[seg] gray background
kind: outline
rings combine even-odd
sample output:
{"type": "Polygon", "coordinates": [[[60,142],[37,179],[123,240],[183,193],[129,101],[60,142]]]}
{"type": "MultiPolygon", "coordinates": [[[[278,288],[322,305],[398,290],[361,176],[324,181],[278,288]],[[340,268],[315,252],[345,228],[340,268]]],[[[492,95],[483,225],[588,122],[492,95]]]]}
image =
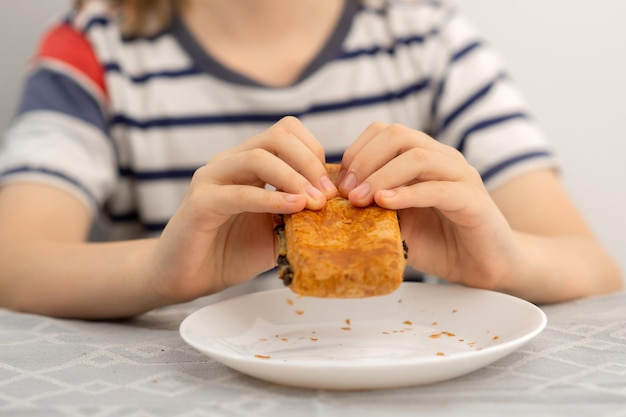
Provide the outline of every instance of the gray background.
{"type": "MultiPolygon", "coordinates": [[[[626,28],[622,21],[626,13],[626,3],[613,0],[597,0],[593,2],[558,0],[452,0],[491,41],[509,63],[512,75],[517,80],[564,162],[564,179],[574,198],[598,235],[626,271],[626,251],[624,247],[626,224],[623,217],[626,212],[626,135],[624,131],[626,100],[626,28]]],[[[71,0],[29,0],[11,1],[3,0],[0,7],[0,127],[4,130],[14,111],[21,86],[23,69],[45,25],[66,10],[71,0]]]]}

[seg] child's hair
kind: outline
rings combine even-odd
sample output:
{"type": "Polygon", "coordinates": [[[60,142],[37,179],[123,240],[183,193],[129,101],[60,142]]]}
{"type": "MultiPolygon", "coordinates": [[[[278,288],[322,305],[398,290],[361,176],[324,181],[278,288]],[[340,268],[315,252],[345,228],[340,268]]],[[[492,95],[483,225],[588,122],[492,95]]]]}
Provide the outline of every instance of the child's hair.
{"type": "MultiPolygon", "coordinates": [[[[164,29],[170,25],[173,12],[183,0],[109,0],[109,2],[115,6],[120,8],[122,15],[122,30],[125,35],[130,36],[148,36],[156,33],[164,29]]],[[[88,0],[73,0],[77,9],[81,7],[88,0]]]]}

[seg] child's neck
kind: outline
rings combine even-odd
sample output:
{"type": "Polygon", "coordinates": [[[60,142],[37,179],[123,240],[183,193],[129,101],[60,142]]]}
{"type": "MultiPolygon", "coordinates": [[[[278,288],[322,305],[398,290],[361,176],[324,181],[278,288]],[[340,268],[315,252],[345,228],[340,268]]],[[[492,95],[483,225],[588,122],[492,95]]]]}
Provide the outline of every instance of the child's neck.
{"type": "Polygon", "coordinates": [[[321,49],[334,29],[341,14],[344,0],[187,0],[185,8],[180,11],[185,23],[205,50],[224,65],[258,82],[271,86],[285,86],[293,83],[321,49]]]}

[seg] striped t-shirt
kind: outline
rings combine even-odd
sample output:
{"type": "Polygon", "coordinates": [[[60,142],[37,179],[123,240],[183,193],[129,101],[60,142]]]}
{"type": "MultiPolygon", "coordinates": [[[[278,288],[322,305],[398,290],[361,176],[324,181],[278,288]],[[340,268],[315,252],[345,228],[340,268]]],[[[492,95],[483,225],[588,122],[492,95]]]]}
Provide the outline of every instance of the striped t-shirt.
{"type": "Polygon", "coordinates": [[[40,181],[62,187],[82,200],[96,214],[110,219],[110,238],[129,238],[160,232],[180,203],[194,171],[216,153],[230,148],[265,129],[287,114],[299,117],[325,147],[328,161],[339,161],[345,148],[373,121],[395,122],[424,131],[438,140],[460,150],[481,175],[487,187],[493,187],[527,170],[556,166],[555,157],[501,61],[480,36],[454,9],[440,1],[347,1],[333,34],[297,81],[288,87],[266,87],[220,64],[205,52],[181,20],[175,16],[170,27],[151,37],[126,37],[120,33],[119,17],[103,0],[94,0],[53,26],[44,36],[31,66],[19,111],[7,133],[0,154],[1,182],[40,181]]]}

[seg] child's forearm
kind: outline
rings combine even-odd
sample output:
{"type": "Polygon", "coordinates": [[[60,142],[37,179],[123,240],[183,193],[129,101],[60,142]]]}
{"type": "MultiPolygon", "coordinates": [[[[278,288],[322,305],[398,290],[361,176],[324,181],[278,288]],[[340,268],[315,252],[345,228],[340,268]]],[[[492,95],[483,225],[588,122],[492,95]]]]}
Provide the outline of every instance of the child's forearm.
{"type": "Polygon", "coordinates": [[[147,279],[149,254],[156,242],[152,240],[139,240],[109,243],[65,243],[27,240],[0,244],[0,306],[34,313],[65,317],[94,318],[118,318],[132,316],[169,303],[165,298],[157,294],[150,286],[147,279]]]}
{"type": "Polygon", "coordinates": [[[607,293],[617,291],[623,288],[623,282],[619,268],[610,256],[593,237],[579,236],[540,236],[519,233],[517,236],[525,249],[526,256],[517,270],[512,272],[512,276],[501,290],[531,301],[537,303],[546,303],[564,301],[585,296],[607,293]]]}

